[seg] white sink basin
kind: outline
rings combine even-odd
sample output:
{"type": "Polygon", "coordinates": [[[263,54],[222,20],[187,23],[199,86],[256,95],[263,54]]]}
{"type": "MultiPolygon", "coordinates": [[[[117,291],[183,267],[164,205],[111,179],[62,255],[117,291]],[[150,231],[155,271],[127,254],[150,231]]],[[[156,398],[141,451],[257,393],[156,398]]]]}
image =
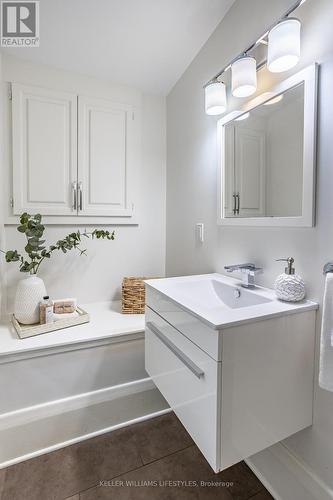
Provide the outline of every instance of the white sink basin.
{"type": "Polygon", "coordinates": [[[269,302],[273,300],[256,293],[256,289],[248,290],[243,287],[239,286],[239,283],[235,284],[228,284],[223,281],[207,276],[207,279],[202,279],[179,282],[174,284],[175,288],[173,292],[183,296],[184,300],[196,301],[201,308],[204,307],[208,310],[216,308],[227,308],[235,309],[244,307],[248,307],[269,302]]]}
{"type": "Polygon", "coordinates": [[[246,321],[252,321],[261,317],[269,317],[297,312],[300,308],[305,309],[316,309],[318,304],[306,300],[296,303],[283,302],[277,299],[273,290],[258,286],[253,289],[246,289],[241,286],[242,281],[216,273],[211,274],[150,280],[146,282],[149,286],[161,293],[207,323],[213,328],[217,328],[246,321]]]}

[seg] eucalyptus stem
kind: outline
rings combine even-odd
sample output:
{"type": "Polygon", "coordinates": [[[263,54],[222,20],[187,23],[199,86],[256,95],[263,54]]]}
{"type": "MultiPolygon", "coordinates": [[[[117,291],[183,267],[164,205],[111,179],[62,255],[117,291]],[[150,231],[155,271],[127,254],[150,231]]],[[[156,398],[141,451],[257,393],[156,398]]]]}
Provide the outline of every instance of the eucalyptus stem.
{"type": "Polygon", "coordinates": [[[6,262],[19,262],[19,268],[21,272],[28,272],[31,274],[37,274],[41,264],[45,259],[49,259],[54,252],[61,250],[64,254],[73,249],[79,250],[80,255],[86,255],[86,249],[80,249],[81,236],[91,239],[99,239],[114,240],[114,231],[110,232],[103,229],[94,229],[91,233],[86,230],[82,233],[78,230],[67,235],[62,240],[58,240],[55,244],[48,247],[44,246],[45,240],[42,239],[45,228],[42,222],[42,217],[40,214],[32,215],[25,213],[20,216],[20,225],[16,228],[20,233],[24,233],[26,237],[27,243],[24,249],[27,256],[26,258],[15,250],[4,251],[0,249],[0,252],[5,254],[6,262]]]}

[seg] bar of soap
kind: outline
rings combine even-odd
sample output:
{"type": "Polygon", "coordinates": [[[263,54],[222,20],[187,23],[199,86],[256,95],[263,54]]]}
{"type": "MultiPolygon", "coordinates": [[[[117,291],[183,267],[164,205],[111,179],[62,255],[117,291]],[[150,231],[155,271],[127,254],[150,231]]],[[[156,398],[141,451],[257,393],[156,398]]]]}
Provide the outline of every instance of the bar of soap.
{"type": "Polygon", "coordinates": [[[68,313],[63,313],[59,314],[55,313],[53,315],[54,321],[62,320],[64,319],[71,318],[79,316],[79,313],[75,311],[76,312],[68,313]]]}
{"type": "Polygon", "coordinates": [[[57,314],[63,314],[72,313],[76,311],[77,304],[77,300],[74,298],[65,298],[67,299],[63,299],[55,300],[53,304],[54,304],[54,313],[57,314]]]}

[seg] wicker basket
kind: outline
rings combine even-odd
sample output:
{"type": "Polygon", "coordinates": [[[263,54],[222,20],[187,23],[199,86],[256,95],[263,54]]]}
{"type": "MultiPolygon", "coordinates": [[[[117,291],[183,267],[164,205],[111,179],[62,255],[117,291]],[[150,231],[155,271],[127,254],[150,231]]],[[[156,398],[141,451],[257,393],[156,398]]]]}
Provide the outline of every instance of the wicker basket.
{"type": "Polygon", "coordinates": [[[145,287],[144,280],[152,278],[144,277],[124,277],[122,284],[122,314],[145,314],[145,287]]]}

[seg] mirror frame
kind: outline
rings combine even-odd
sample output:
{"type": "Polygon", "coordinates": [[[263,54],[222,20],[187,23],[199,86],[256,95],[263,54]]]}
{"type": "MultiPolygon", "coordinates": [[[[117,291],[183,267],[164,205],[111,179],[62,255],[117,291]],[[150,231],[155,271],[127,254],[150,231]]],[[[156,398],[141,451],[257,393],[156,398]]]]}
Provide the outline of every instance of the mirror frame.
{"type": "Polygon", "coordinates": [[[218,147],[218,208],[217,221],[219,225],[238,226],[301,227],[313,227],[315,223],[315,190],[316,156],[317,100],[318,64],[313,64],[288,78],[260,95],[242,105],[240,110],[234,111],[221,118],[217,123],[218,147]],[[225,126],[236,118],[245,113],[252,110],[273,98],[303,83],[304,85],[304,125],[303,148],[303,184],[302,215],[293,217],[276,217],[272,216],[264,217],[242,218],[224,217],[225,158],[225,126]],[[269,91],[269,97],[266,96],[269,91]]]}

